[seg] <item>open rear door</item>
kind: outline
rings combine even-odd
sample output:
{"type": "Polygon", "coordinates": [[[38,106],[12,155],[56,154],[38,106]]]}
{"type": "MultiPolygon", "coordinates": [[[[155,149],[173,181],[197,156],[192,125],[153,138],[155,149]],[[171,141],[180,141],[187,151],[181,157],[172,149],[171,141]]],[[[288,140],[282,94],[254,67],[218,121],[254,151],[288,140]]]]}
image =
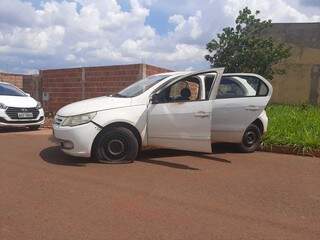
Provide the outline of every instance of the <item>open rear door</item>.
{"type": "Polygon", "coordinates": [[[204,89],[202,75],[215,73],[215,81],[211,90],[212,92],[217,91],[216,86],[223,74],[223,69],[219,68],[186,75],[176,79],[159,90],[155,94],[159,97],[159,102],[151,102],[148,108],[148,145],[166,148],[212,153],[211,146],[211,124],[212,118],[213,100],[207,99],[203,93],[204,89]]]}

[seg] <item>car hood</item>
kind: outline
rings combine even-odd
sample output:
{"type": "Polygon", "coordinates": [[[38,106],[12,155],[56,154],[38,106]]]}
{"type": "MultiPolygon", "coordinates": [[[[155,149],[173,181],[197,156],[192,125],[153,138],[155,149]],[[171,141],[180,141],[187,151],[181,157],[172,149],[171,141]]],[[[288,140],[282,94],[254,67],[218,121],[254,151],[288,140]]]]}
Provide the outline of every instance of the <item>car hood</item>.
{"type": "Polygon", "coordinates": [[[87,113],[117,108],[126,107],[131,105],[131,99],[129,98],[121,98],[102,96],[104,97],[100,97],[84,100],[67,105],[61,108],[57,113],[57,115],[62,116],[71,116],[83,114],[87,113]]]}
{"type": "Polygon", "coordinates": [[[28,108],[36,107],[38,102],[31,97],[27,96],[5,96],[1,95],[0,98],[0,103],[4,104],[8,107],[28,108]]]}

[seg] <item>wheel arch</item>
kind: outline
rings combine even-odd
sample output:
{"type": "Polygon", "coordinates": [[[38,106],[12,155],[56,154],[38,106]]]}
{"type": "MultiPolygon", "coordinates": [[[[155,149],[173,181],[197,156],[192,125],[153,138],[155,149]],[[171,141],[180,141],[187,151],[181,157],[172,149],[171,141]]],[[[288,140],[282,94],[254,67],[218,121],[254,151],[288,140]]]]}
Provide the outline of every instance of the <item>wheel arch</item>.
{"type": "Polygon", "coordinates": [[[256,120],[251,123],[251,124],[255,125],[259,128],[261,135],[264,133],[264,126],[262,122],[258,117],[256,120]]]}
{"type": "Polygon", "coordinates": [[[142,138],[140,133],[136,127],[129,123],[121,121],[117,121],[119,122],[114,122],[107,125],[103,127],[101,131],[98,133],[93,142],[91,150],[91,157],[95,149],[97,142],[98,139],[101,135],[102,134],[109,129],[119,127],[123,127],[129,129],[134,135],[137,139],[139,146],[139,152],[142,146],[142,138]]]}

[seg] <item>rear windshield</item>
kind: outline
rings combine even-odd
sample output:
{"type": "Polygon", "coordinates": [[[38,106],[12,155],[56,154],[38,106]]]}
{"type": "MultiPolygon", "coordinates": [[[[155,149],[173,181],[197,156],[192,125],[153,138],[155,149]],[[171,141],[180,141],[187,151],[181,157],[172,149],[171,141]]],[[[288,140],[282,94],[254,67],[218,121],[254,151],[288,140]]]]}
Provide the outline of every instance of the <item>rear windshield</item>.
{"type": "Polygon", "coordinates": [[[25,93],[16,87],[12,85],[0,83],[0,96],[28,96],[25,93]]]}

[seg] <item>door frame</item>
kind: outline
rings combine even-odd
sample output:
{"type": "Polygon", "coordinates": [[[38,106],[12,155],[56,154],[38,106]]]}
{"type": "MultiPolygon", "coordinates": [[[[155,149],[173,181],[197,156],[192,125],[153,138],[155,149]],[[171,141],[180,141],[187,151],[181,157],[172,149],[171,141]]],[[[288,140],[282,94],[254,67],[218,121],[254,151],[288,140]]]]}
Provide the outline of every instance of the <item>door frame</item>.
{"type": "MultiPolygon", "coordinates": [[[[211,146],[212,123],[213,101],[215,98],[217,94],[219,85],[224,71],[224,68],[213,68],[213,69],[202,71],[195,72],[174,78],[172,81],[167,82],[163,84],[157,88],[151,93],[149,97],[150,101],[147,108],[148,108],[147,127],[147,140],[148,144],[150,143],[149,139],[155,138],[153,137],[150,138],[149,132],[150,130],[149,117],[151,101],[153,95],[159,93],[165,89],[171,86],[177,82],[187,78],[204,74],[211,73],[215,73],[216,75],[215,79],[211,87],[210,94],[208,99],[202,99],[191,102],[199,102],[208,101],[209,107],[208,113],[210,119],[208,129],[208,138],[202,139],[198,139],[190,138],[190,141],[194,141],[195,145],[199,144],[202,140],[202,142],[207,140],[206,145],[208,144],[211,146]]],[[[156,103],[159,104],[177,104],[177,102],[165,102],[163,103],[156,103]]],[[[203,88],[202,86],[201,91],[203,91],[204,87],[203,88]]],[[[204,82],[201,78],[202,84],[204,82]]],[[[189,101],[187,101],[183,103],[187,103],[189,101]]],[[[181,150],[183,150],[182,147],[181,150]]],[[[178,149],[180,148],[175,148],[178,149]]]]}
{"type": "Polygon", "coordinates": [[[174,83],[184,79],[185,78],[192,77],[198,75],[210,73],[216,73],[217,75],[211,88],[210,93],[211,91],[210,96],[208,100],[204,99],[207,101],[210,100],[214,100],[216,97],[222,76],[225,68],[211,68],[213,69],[198,71],[199,72],[194,72],[174,78],[171,80],[167,82],[166,82],[155,89],[149,96],[149,101],[150,101],[153,95],[158,93],[164,89],[164,88],[169,87],[169,86],[174,84],[174,83]]]}

